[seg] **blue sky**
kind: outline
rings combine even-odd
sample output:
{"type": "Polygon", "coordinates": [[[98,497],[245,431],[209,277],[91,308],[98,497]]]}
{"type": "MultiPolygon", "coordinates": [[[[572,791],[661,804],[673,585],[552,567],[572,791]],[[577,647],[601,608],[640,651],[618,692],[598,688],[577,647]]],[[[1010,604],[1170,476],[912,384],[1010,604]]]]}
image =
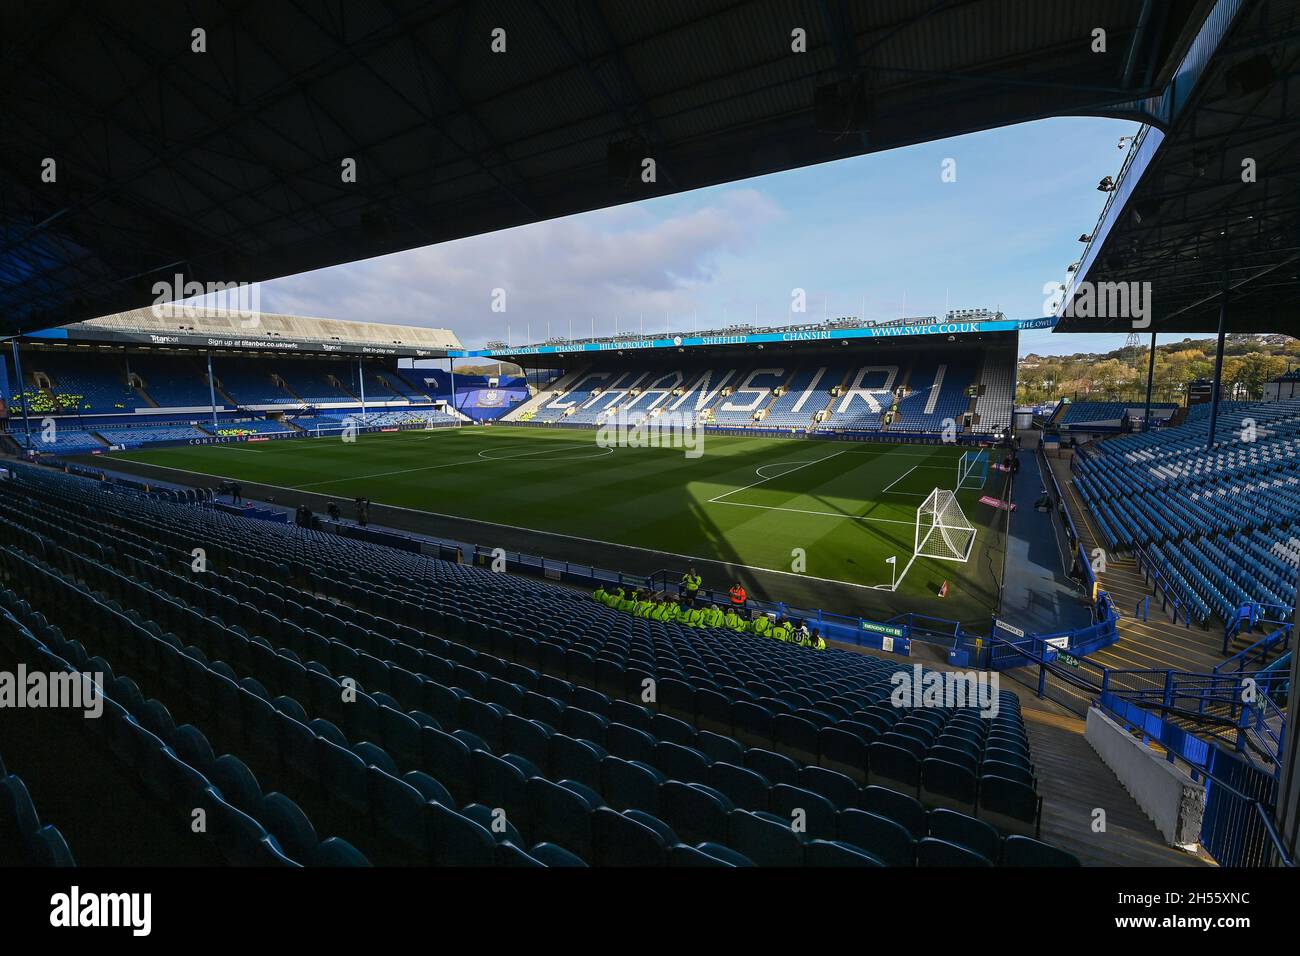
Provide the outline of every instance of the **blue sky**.
{"type": "MultiPolygon", "coordinates": [[[[1125,156],[1116,143],[1137,124],[1094,118],[1062,118],[979,133],[507,230],[281,279],[262,286],[262,307],[268,311],[452,328],[469,348],[509,335],[515,344],[555,334],[607,333],[619,329],[712,328],[735,322],[779,323],[789,320],[793,289],[806,291],[808,318],[864,314],[873,319],[942,314],[949,308],[999,308],[1014,319],[1044,315],[1044,284],[1064,279],[1066,266],[1083,253],[1077,236],[1092,230],[1106,197],[1094,187],[1104,175],[1116,175],[1125,156]],[[944,182],[941,174],[946,159],[955,161],[955,182],[944,182]],[[505,290],[505,313],[492,311],[494,291],[505,290]]],[[[1099,351],[1123,345],[1123,336],[1022,334],[1022,353],[1099,351]]]]}

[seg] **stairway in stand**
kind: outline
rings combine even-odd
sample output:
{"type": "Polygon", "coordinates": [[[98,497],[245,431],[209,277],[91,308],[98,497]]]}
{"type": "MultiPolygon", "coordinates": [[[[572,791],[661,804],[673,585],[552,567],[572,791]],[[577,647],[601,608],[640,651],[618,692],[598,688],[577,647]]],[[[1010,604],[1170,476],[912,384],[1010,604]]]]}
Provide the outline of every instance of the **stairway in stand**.
{"type": "MultiPolygon", "coordinates": [[[[1107,668],[1124,669],[1170,669],[1199,673],[1209,672],[1223,659],[1221,631],[1212,623],[1208,631],[1196,625],[1190,628],[1170,621],[1167,613],[1160,610],[1160,600],[1147,584],[1134,559],[1107,554],[1104,571],[1097,575],[1102,588],[1111,594],[1122,615],[1119,625],[1120,641],[1088,656],[1090,660],[1107,668]],[[1147,622],[1134,615],[1138,604],[1149,596],[1151,603],[1147,622]]],[[[1053,458],[1049,462],[1066,497],[1085,551],[1091,555],[1100,545],[1100,538],[1093,529],[1089,512],[1075,490],[1067,459],[1053,458]]]]}

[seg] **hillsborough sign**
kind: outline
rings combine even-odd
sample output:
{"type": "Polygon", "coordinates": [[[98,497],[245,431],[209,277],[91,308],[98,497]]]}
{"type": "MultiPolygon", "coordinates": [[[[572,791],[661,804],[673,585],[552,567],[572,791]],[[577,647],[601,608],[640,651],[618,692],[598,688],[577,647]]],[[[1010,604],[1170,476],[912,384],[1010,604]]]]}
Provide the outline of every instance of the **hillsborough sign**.
{"type": "Polygon", "coordinates": [[[567,344],[452,351],[448,354],[456,357],[501,357],[527,355],[583,353],[671,348],[756,345],[761,344],[829,341],[932,335],[952,335],[1044,329],[1053,327],[1056,318],[1046,317],[1027,320],[998,320],[902,325],[885,325],[839,329],[824,328],[720,335],[677,336],[671,337],[587,342],[567,344]]]}

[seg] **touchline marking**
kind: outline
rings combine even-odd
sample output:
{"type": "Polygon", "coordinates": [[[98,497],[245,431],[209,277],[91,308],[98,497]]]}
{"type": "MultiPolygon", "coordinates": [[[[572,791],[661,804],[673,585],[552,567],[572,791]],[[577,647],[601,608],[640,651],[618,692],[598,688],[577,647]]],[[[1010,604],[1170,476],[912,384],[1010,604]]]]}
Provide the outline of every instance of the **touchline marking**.
{"type": "MultiPolygon", "coordinates": [[[[740,488],[736,488],[710,499],[707,503],[719,503],[722,499],[764,483],[777,477],[782,477],[807,467],[844,454],[846,450],[841,450],[824,457],[799,464],[778,476],[764,477],[750,484],[740,488]]],[[[780,463],[771,463],[775,465],[780,463]]]]}
{"type": "MultiPolygon", "coordinates": [[[[737,568],[767,574],[774,574],[867,590],[881,590],[881,585],[869,585],[806,574],[731,562],[715,558],[688,555],[664,550],[514,525],[480,519],[385,503],[379,501],[381,507],[440,518],[446,518],[515,531],[560,538],[586,543],[638,551],[649,554],[681,559],[689,563],[709,564],[729,568],[737,568]]],[[[122,459],[134,464],[192,475],[198,475],[229,480],[223,476],[195,470],[122,459]]],[[[254,485],[285,491],[295,491],[299,488],[260,482],[249,482],[254,485]]],[[[392,530],[403,532],[401,528],[392,530]]]]}

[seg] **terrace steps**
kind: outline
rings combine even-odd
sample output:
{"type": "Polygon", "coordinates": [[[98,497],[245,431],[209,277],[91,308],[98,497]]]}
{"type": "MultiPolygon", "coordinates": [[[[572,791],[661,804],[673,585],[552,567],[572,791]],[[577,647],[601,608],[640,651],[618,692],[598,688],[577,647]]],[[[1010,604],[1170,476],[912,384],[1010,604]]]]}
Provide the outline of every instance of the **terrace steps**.
{"type": "MultiPolygon", "coordinates": [[[[796,362],[793,366],[789,375],[781,384],[780,388],[784,392],[791,388],[796,378],[804,366],[803,363],[796,362]]],[[[770,395],[768,400],[762,409],[763,419],[766,419],[772,408],[781,397],[775,393],[775,388],[770,395]]]]}
{"type": "Polygon", "coordinates": [[[1041,839],[1076,855],[1086,865],[1125,866],[1206,866],[1203,859],[1170,846],[1113,773],[1106,767],[1084,736],[1084,720],[1061,712],[1057,706],[1022,693],[1023,713],[1043,802],[1041,839]],[[1105,811],[1106,831],[1092,832],[1094,811],[1099,808],[1105,811]]]}
{"type": "MultiPolygon", "coordinates": [[[[1112,595],[1123,616],[1118,625],[1120,641],[1090,655],[1089,659],[1102,666],[1119,669],[1172,669],[1201,673],[1210,672],[1223,658],[1220,649],[1221,643],[1213,629],[1189,628],[1172,622],[1160,610],[1159,598],[1153,595],[1134,559],[1107,554],[1106,571],[1097,574],[1101,587],[1112,595]],[[1153,596],[1148,621],[1143,621],[1134,615],[1137,605],[1149,596],[1153,596]]],[[[1089,555],[1100,546],[1100,537],[1094,529],[1089,512],[1075,489],[1067,458],[1051,458],[1049,462],[1076,521],[1081,543],[1089,555]]]]}
{"type": "MultiPolygon", "coordinates": [[[[830,394],[828,403],[820,410],[825,412],[827,418],[829,418],[833,407],[840,400],[841,396],[830,394]]],[[[848,387],[854,370],[850,367],[838,384],[839,389],[844,389],[848,387]]],[[[814,427],[818,424],[815,417],[818,410],[814,410],[813,417],[810,423],[810,427],[814,427]]],[[[830,386],[828,391],[833,393],[836,386],[830,386]]]]}

